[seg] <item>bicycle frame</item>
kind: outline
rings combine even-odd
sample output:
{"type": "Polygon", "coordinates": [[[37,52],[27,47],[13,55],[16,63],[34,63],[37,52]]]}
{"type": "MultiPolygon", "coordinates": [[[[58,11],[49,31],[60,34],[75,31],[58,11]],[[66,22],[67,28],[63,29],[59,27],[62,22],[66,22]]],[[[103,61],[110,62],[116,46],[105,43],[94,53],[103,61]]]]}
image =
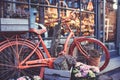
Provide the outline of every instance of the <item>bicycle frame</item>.
{"type": "MultiPolygon", "coordinates": [[[[51,56],[41,36],[42,32],[43,34],[46,30],[47,29],[42,29],[38,30],[34,29],[30,29],[30,32],[36,33],[38,37],[39,40],[36,45],[34,50],[21,62],[19,63],[19,67],[18,68],[22,69],[34,67],[38,67],[38,66],[42,67],[46,67],[53,68],[53,63],[56,58],[51,57],[51,56]],[[45,53],[47,56],[46,58],[44,55],[44,59],[33,60],[29,61],[28,60],[30,57],[35,51],[39,46],[41,43],[43,48],[43,49],[45,53]],[[26,65],[23,65],[24,64],[26,65]]],[[[70,33],[67,38],[64,45],[64,49],[58,54],[62,54],[62,55],[66,54],[68,48],[68,44],[70,40],[70,38],[74,37],[74,33],[73,32],[69,26],[67,26],[69,31],[70,31],[70,33]]],[[[41,71],[40,76],[43,77],[44,68],[41,68],[41,71]]],[[[40,51],[40,52],[38,53],[43,54],[41,50],[40,51]]]]}
{"type": "MultiPolygon", "coordinates": [[[[47,57],[44,56],[45,59],[36,60],[28,61],[27,61],[28,57],[30,56],[26,57],[27,59],[25,59],[21,62],[21,66],[23,63],[27,63],[25,64],[30,65],[31,63],[32,67],[37,65],[33,65],[37,63],[40,64],[36,66],[47,66],[51,68],[53,68],[52,62],[53,63],[55,59],[56,58],[52,58],[45,44],[43,38],[42,40],[41,34],[45,33],[46,32],[46,28],[42,29],[39,29],[41,30],[35,29],[30,29],[30,32],[35,33],[37,34],[39,41],[36,46],[35,49],[38,47],[39,47],[40,44],[42,44],[43,49],[45,53],[47,56],[47,57]],[[51,63],[48,63],[49,62],[51,63]]],[[[82,53],[88,60],[89,58],[85,53],[87,52],[83,49],[82,49],[81,45],[78,45],[77,40],[77,38],[75,38],[74,33],[70,27],[69,25],[65,24],[62,25],[66,25],[66,27],[69,31],[70,32],[65,41],[64,47],[62,51],[59,53],[58,52],[58,56],[60,54],[61,55],[65,55],[67,52],[69,42],[71,38],[74,38],[73,41],[76,45],[79,51],[82,52],[82,53]]],[[[66,23],[64,22],[68,21],[67,18],[66,20],[63,20],[62,23],[66,23]]],[[[44,54],[42,52],[39,53],[44,54]]],[[[32,54],[34,52],[33,50],[32,54]]],[[[29,67],[28,65],[27,68],[29,67]]],[[[54,22],[56,22],[55,20],[54,22]]]]}
{"type": "MultiPolygon", "coordinates": [[[[56,59],[51,57],[50,53],[49,52],[40,34],[44,33],[46,31],[46,29],[42,29],[38,31],[38,30],[35,29],[31,29],[30,32],[33,32],[36,33],[39,39],[39,42],[36,44],[36,48],[35,49],[38,47],[39,47],[40,44],[42,44],[43,49],[46,55],[47,55],[47,57],[44,57],[45,59],[40,59],[40,60],[32,60],[32,61],[27,61],[28,60],[28,57],[26,57],[27,59],[25,59],[21,62],[21,66],[22,64],[26,63],[27,65],[32,65],[33,68],[34,64],[39,63],[40,65],[39,66],[47,66],[51,68],[53,67],[52,63],[56,59]],[[48,63],[48,62],[51,62],[51,63],[48,63]]],[[[74,35],[73,31],[70,29],[70,27],[68,27],[69,30],[70,31],[70,34],[68,36],[65,42],[63,50],[59,54],[62,54],[62,55],[66,54],[68,48],[68,44],[71,38],[73,37],[74,35]]],[[[40,52],[41,54],[43,54],[40,52]]],[[[28,66],[26,68],[28,68],[28,66]]],[[[33,53],[34,51],[32,52],[33,53]]],[[[37,65],[38,66],[38,65],[37,65]]]]}

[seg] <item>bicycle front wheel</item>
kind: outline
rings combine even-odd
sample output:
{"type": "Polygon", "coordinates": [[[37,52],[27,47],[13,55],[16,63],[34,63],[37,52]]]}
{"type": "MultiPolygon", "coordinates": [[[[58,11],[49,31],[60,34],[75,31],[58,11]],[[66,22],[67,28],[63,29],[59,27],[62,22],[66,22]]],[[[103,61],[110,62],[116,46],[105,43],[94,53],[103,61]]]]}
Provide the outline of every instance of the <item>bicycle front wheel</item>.
{"type": "MultiPolygon", "coordinates": [[[[40,74],[40,70],[41,70],[40,66],[25,68],[20,68],[19,65],[25,58],[29,56],[29,59],[28,57],[27,61],[32,60],[43,59],[43,55],[39,53],[41,52],[39,50],[37,47],[36,49],[33,53],[33,54],[30,55],[31,52],[35,49],[35,45],[31,42],[28,40],[22,39],[18,39],[18,37],[15,41],[14,39],[12,40],[7,40],[7,43],[4,43],[4,44],[0,46],[0,80],[8,80],[15,79],[15,80],[20,77],[22,76],[26,76],[33,77],[34,75],[38,75],[40,74]]],[[[28,66],[25,64],[23,64],[23,66],[28,66]]]]}
{"type": "Polygon", "coordinates": [[[75,38],[75,39],[71,45],[70,46],[69,50],[69,54],[76,57],[77,61],[80,61],[87,64],[95,66],[99,66],[100,70],[100,71],[104,70],[107,66],[109,62],[110,58],[109,52],[106,46],[100,41],[94,38],[80,37],[79,38],[75,38]],[[101,63],[98,63],[99,62],[101,63]],[[91,64],[92,63],[94,64],[91,64]]]}

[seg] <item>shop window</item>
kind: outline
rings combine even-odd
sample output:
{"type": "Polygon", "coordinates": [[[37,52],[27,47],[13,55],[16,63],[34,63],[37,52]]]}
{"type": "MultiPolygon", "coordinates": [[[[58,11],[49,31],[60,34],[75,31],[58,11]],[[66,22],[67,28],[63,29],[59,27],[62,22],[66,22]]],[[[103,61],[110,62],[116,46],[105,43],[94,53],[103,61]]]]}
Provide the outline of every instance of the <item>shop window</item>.
{"type": "MultiPolygon", "coordinates": [[[[81,36],[81,34],[84,36],[94,36],[94,25],[95,27],[94,22],[94,17],[93,6],[93,2],[91,1],[90,0],[90,5],[88,5],[89,2],[88,0],[81,0],[80,5],[81,9],[82,9],[80,13],[79,10],[76,14],[76,19],[74,20],[72,20],[68,23],[74,31],[76,36],[81,36]],[[87,9],[88,6],[91,8],[90,10],[87,9]],[[88,12],[82,12],[83,10],[85,11],[89,11],[88,12]],[[89,13],[89,12],[93,12],[93,13],[89,13]],[[92,5],[92,8],[91,7],[92,5]]],[[[45,20],[44,22],[46,23],[51,21],[55,21],[53,20],[57,19],[58,15],[57,9],[55,8],[47,8],[46,6],[45,11],[45,20]]],[[[60,4],[61,7],[68,8],[72,8],[80,10],[79,7],[78,0],[74,0],[66,1],[61,0],[59,1],[64,3],[64,2],[67,4],[60,4]]],[[[61,9],[60,17],[65,18],[70,17],[68,16],[72,17],[68,14],[70,14],[71,10],[69,10],[61,9]]],[[[52,23],[48,25],[46,25],[48,28],[55,27],[55,25],[58,23],[52,23]]],[[[63,32],[67,32],[62,29],[62,34],[63,36],[63,32]]],[[[50,5],[52,5],[51,3],[50,5]]]]}
{"type": "Polygon", "coordinates": [[[82,23],[81,27],[81,31],[83,36],[94,36],[94,14],[90,14],[84,13],[82,15],[81,25],[82,23]]]}
{"type": "Polygon", "coordinates": [[[2,17],[7,18],[28,18],[29,14],[28,9],[28,5],[26,4],[22,4],[21,2],[27,3],[26,0],[17,0],[13,2],[12,1],[10,2],[6,2],[8,1],[4,2],[3,0],[3,5],[1,7],[2,17]],[[16,2],[17,2],[17,3],[16,4],[16,2]]]}
{"type": "Polygon", "coordinates": [[[107,1],[106,6],[106,17],[105,22],[106,20],[105,25],[105,40],[109,42],[114,41],[115,41],[116,27],[116,18],[117,6],[117,0],[113,0],[116,1],[116,2],[114,2],[110,0],[111,1],[107,1]]]}

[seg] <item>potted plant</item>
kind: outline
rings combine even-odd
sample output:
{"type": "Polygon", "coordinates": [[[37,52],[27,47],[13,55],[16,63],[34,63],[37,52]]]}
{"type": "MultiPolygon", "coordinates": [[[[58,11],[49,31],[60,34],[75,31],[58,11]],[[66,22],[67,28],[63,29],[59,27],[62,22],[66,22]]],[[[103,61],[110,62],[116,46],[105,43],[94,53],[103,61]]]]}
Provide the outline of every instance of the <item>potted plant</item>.
{"type": "Polygon", "coordinates": [[[88,64],[92,66],[97,66],[98,67],[100,62],[101,56],[100,52],[95,49],[91,49],[87,51],[89,52],[88,53],[90,57],[88,63],[88,64]]]}

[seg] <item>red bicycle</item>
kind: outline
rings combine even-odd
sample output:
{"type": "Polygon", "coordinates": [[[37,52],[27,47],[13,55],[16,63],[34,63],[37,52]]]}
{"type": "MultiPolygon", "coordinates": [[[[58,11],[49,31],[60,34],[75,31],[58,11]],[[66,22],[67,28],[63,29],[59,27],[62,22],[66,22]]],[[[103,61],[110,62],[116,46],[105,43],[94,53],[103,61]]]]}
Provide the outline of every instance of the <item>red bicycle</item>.
{"type": "MultiPolygon", "coordinates": [[[[44,42],[44,41],[41,36],[45,31],[46,33],[46,28],[42,29],[31,29],[30,28],[29,33],[32,33],[35,39],[36,37],[37,41],[33,40],[33,36],[31,39],[29,36],[29,34],[21,34],[16,33],[8,37],[9,34],[3,35],[4,39],[4,41],[0,42],[0,80],[8,80],[14,78],[14,79],[19,77],[22,76],[30,76],[30,77],[34,75],[39,75],[42,77],[44,72],[44,68],[46,67],[53,68],[53,63],[56,58],[51,57],[51,56],[44,42]],[[42,47],[42,48],[40,47],[41,45],[42,47]]],[[[88,49],[94,49],[98,51],[100,53],[102,62],[99,66],[101,71],[105,69],[109,62],[110,56],[107,47],[100,41],[94,38],[87,37],[83,36],[75,38],[74,33],[70,27],[71,26],[65,25],[65,27],[69,30],[69,34],[65,42],[63,50],[59,53],[61,54],[68,54],[77,57],[79,60],[78,54],[82,55],[84,59],[88,60],[89,62],[90,58],[90,55],[88,51],[88,49]],[[73,38],[73,42],[71,43],[70,47],[68,46],[71,38],[73,38]],[[73,53],[76,51],[78,51],[77,53],[73,53]],[[67,52],[67,50],[69,50],[68,53],[67,52]]],[[[61,19],[61,22],[65,24],[67,22],[65,21],[69,21],[69,19],[61,19]]],[[[57,21],[56,19],[55,23],[57,21]]]]}

